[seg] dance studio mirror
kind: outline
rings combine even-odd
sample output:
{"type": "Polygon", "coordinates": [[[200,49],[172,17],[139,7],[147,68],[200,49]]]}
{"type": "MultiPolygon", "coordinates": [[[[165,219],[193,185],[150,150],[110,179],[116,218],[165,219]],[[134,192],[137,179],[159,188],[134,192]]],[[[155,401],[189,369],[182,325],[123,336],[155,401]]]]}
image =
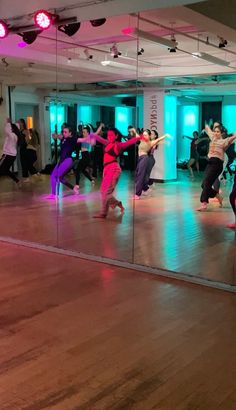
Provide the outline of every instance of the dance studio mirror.
{"type": "MultiPolygon", "coordinates": [[[[137,38],[128,37],[125,31],[130,27],[136,28],[138,19],[128,14],[86,21],[82,21],[77,33],[73,36],[69,37],[59,32],[57,40],[57,60],[66,59],[67,68],[72,75],[70,82],[57,81],[57,109],[64,110],[58,130],[63,122],[72,127],[72,134],[77,136],[77,150],[74,154],[72,171],[64,177],[72,184],[62,188],[58,198],[58,246],[64,249],[68,249],[94,255],[125,261],[132,262],[133,258],[133,203],[135,159],[135,143],[139,140],[135,136],[135,130],[137,121],[136,88],[137,66],[137,38]],[[108,140],[115,138],[120,142],[118,157],[113,151],[107,152],[106,147],[108,140]],[[114,198],[111,194],[115,188],[114,198]],[[131,130],[129,135],[129,125],[131,130]]],[[[69,167],[71,167],[71,159],[69,159],[69,167]]]]}
{"type": "Polygon", "coordinates": [[[7,237],[23,241],[55,246],[57,242],[57,210],[54,204],[50,203],[46,196],[50,193],[49,173],[51,161],[54,155],[55,145],[51,138],[53,118],[55,114],[55,94],[57,73],[56,66],[56,41],[57,29],[53,25],[45,31],[36,27],[32,14],[20,16],[20,12],[17,20],[12,16],[6,16],[10,28],[7,36],[1,40],[0,80],[1,86],[0,112],[1,118],[1,148],[3,155],[1,162],[1,170],[4,175],[0,180],[0,237],[7,237]]]}
{"type": "Polygon", "coordinates": [[[14,138],[17,157],[10,169],[15,176],[1,176],[0,193],[0,236],[40,244],[50,245],[96,257],[136,264],[138,268],[183,278],[219,285],[235,285],[236,261],[235,229],[226,228],[227,224],[235,222],[229,199],[233,184],[236,164],[233,154],[225,153],[229,161],[225,174],[220,175],[220,188],[216,178],[215,188],[208,184],[208,192],[203,195],[201,185],[206,167],[210,143],[215,134],[204,134],[205,123],[211,126],[215,120],[224,123],[218,134],[225,137],[236,131],[234,124],[236,105],[236,68],[233,61],[236,53],[235,30],[226,23],[204,18],[204,2],[200,11],[196,5],[152,10],[152,1],[137,1],[121,6],[127,10],[114,16],[110,2],[87,6],[73,5],[51,12],[52,27],[35,32],[32,9],[19,20],[12,17],[9,36],[1,40],[2,57],[0,62],[1,102],[1,146],[5,141],[6,133],[4,129],[7,117],[15,124],[21,117],[26,121],[27,145],[25,149],[29,174],[23,173],[21,145],[25,138],[11,122],[6,125],[14,138]],[[109,151],[108,142],[117,139],[125,145],[109,151]],[[14,177],[20,177],[20,185],[14,177]]]}
{"type": "Polygon", "coordinates": [[[190,277],[194,280],[224,283],[228,285],[235,284],[235,267],[236,255],[235,230],[227,228],[227,224],[234,223],[235,219],[229,199],[233,184],[236,165],[234,144],[225,146],[225,156],[222,148],[220,154],[215,152],[209,136],[204,132],[205,123],[212,127],[214,122],[219,121],[224,125],[220,130],[223,138],[236,131],[235,117],[236,101],[236,69],[234,62],[236,51],[236,43],[230,42],[230,53],[227,53],[227,41],[219,36],[221,31],[216,21],[204,30],[194,22],[193,14],[184,12],[182,8],[175,8],[175,22],[169,10],[165,9],[140,14],[138,29],[139,38],[138,73],[138,86],[142,88],[143,118],[139,117],[139,124],[151,131],[152,149],[140,144],[138,161],[136,171],[136,197],[134,209],[134,263],[173,272],[179,277],[190,277]],[[222,167],[224,156],[228,165],[217,181],[217,171],[207,168],[207,155],[221,157],[216,160],[222,167]],[[202,181],[208,185],[207,192],[201,188],[202,181]],[[211,172],[215,173],[216,182],[209,183],[212,177],[211,172]],[[165,136],[162,141],[157,139],[155,148],[155,138],[165,136]],[[204,172],[208,172],[208,180],[206,181],[204,172]],[[146,177],[143,169],[146,165],[146,177]]]}

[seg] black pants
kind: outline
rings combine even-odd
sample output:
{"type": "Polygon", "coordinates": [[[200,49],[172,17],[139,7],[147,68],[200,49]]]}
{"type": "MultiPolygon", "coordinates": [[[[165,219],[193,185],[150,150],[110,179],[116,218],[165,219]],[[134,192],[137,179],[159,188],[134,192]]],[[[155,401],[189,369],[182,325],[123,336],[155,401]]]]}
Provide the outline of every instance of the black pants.
{"type": "Polygon", "coordinates": [[[26,146],[21,146],[20,149],[20,159],[22,171],[22,174],[23,178],[27,178],[29,176],[28,171],[28,163],[27,154],[27,150],[26,146]]]}
{"type": "Polygon", "coordinates": [[[215,181],[221,173],[223,169],[223,161],[218,158],[214,157],[213,157],[209,159],[209,160],[205,170],[205,176],[202,185],[202,190],[203,188],[201,195],[200,200],[203,204],[203,202],[207,203],[209,202],[209,198],[214,198],[217,194],[218,193],[215,189],[211,188],[215,181]]]}
{"type": "Polygon", "coordinates": [[[155,159],[153,155],[151,153],[148,157],[148,162],[146,172],[145,178],[144,182],[143,191],[147,191],[149,189],[149,185],[151,172],[155,164],[155,159]]]}
{"type": "Polygon", "coordinates": [[[231,206],[236,217],[236,173],[234,179],[234,184],[231,192],[229,198],[231,206]]]}
{"type": "Polygon", "coordinates": [[[10,169],[12,166],[16,158],[16,156],[12,156],[3,154],[0,160],[0,175],[6,175],[8,176],[17,183],[19,182],[19,179],[16,177],[14,173],[10,171],[10,169]]]}
{"type": "Polygon", "coordinates": [[[136,169],[135,178],[135,188],[136,194],[137,196],[141,196],[143,189],[144,191],[145,183],[145,179],[147,171],[148,163],[149,159],[148,155],[143,155],[139,157],[138,162],[136,169]]]}
{"type": "Polygon", "coordinates": [[[94,148],[93,152],[91,153],[92,159],[92,165],[93,171],[92,175],[96,178],[97,176],[97,172],[102,173],[103,169],[103,146],[99,145],[95,145],[94,148]]]}
{"type": "Polygon", "coordinates": [[[37,173],[36,167],[35,169],[34,164],[37,160],[37,154],[35,150],[31,149],[26,149],[26,160],[27,172],[27,177],[29,174],[33,175],[37,173]]]}
{"type": "Polygon", "coordinates": [[[85,177],[87,177],[91,182],[92,180],[92,179],[86,168],[90,166],[90,153],[87,151],[82,151],[82,157],[78,164],[78,166],[76,170],[76,185],[79,185],[81,173],[83,173],[85,177]]]}

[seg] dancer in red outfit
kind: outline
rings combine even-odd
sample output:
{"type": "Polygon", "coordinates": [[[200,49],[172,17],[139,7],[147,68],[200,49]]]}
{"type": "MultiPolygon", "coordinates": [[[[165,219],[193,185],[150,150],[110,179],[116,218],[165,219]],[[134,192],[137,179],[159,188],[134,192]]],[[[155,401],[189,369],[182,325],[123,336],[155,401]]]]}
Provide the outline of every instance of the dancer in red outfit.
{"type": "Polygon", "coordinates": [[[122,213],[124,212],[124,208],[121,201],[116,199],[113,194],[121,173],[121,169],[118,160],[118,156],[128,147],[135,144],[138,141],[145,138],[137,134],[135,130],[134,131],[136,136],[125,142],[121,142],[117,140],[119,136],[118,130],[114,129],[109,129],[107,135],[107,139],[102,138],[98,135],[95,135],[96,140],[105,145],[104,154],[104,164],[103,177],[100,189],[102,200],[102,207],[101,212],[94,216],[96,218],[106,218],[110,206],[112,208],[119,207],[122,213]]]}

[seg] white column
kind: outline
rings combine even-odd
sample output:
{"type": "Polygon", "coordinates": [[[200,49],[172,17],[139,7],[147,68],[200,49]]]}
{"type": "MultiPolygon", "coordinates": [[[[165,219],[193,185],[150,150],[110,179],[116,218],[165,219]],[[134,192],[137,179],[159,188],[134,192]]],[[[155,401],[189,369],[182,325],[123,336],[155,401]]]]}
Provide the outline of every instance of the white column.
{"type": "Polygon", "coordinates": [[[156,130],[161,137],[165,133],[171,134],[172,139],[165,140],[165,144],[159,145],[158,149],[155,152],[156,163],[151,174],[151,178],[161,181],[166,181],[175,180],[177,176],[176,161],[176,127],[177,105],[177,100],[175,96],[166,95],[161,91],[148,91],[144,90],[144,128],[147,128],[151,130],[156,130]]]}

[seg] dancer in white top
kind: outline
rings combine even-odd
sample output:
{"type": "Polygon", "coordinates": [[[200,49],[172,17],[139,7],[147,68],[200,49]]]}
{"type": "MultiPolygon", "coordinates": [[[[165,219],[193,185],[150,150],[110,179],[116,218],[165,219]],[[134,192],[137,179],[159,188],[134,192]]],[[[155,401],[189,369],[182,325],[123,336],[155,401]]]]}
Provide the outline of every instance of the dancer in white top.
{"type": "Polygon", "coordinates": [[[20,185],[20,181],[19,180],[11,170],[10,170],[16,158],[17,152],[18,135],[17,134],[19,131],[17,125],[11,123],[10,119],[7,119],[5,126],[5,139],[3,148],[3,152],[2,156],[0,160],[0,175],[6,175],[8,176],[19,185],[20,185]]]}

